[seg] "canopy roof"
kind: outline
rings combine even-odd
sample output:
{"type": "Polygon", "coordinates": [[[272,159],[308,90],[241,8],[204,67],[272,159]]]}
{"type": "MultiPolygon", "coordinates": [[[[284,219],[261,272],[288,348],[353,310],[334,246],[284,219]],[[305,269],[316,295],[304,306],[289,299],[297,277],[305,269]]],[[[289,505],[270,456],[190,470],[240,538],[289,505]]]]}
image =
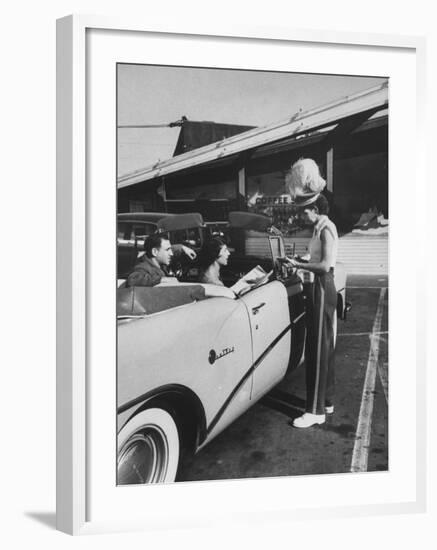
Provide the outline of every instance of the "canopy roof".
{"type": "Polygon", "coordinates": [[[304,112],[299,112],[285,120],[265,126],[252,129],[233,136],[187,152],[118,178],[118,187],[122,188],[162,176],[178,172],[185,169],[202,165],[215,160],[232,156],[245,151],[259,148],[290,137],[298,137],[309,132],[335,125],[343,120],[358,114],[368,112],[369,116],[377,111],[388,107],[388,82],[383,84],[304,112]]]}

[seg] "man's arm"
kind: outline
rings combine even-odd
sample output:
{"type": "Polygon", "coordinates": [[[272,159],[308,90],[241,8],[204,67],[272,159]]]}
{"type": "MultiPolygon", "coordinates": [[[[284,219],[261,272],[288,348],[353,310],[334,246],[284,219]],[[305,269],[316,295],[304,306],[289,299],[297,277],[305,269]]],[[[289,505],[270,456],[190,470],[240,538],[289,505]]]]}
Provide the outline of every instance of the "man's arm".
{"type": "Polygon", "coordinates": [[[186,246],[181,244],[174,244],[173,246],[172,244],[172,249],[176,258],[179,259],[182,254],[184,254],[193,261],[195,259],[197,255],[195,251],[189,247],[186,246]]]}

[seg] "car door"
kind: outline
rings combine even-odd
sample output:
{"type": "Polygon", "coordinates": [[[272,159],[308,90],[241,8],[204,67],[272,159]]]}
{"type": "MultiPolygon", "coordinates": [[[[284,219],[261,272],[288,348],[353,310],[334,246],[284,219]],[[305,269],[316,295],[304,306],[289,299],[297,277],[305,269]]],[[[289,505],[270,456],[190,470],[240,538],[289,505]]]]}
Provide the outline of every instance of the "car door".
{"type": "Polygon", "coordinates": [[[148,394],[158,388],[179,387],[189,388],[199,399],[205,412],[207,441],[216,435],[249,407],[252,387],[252,339],[245,306],[238,300],[215,297],[153,314],[127,322],[122,320],[118,327],[118,395],[119,405],[137,400],[140,395],[148,394]]]}
{"type": "Polygon", "coordinates": [[[285,374],[289,360],[291,339],[290,332],[291,328],[286,289],[280,282],[274,281],[249,291],[240,298],[246,306],[251,328],[253,352],[253,381],[251,399],[259,398],[278,382],[285,374]]]}

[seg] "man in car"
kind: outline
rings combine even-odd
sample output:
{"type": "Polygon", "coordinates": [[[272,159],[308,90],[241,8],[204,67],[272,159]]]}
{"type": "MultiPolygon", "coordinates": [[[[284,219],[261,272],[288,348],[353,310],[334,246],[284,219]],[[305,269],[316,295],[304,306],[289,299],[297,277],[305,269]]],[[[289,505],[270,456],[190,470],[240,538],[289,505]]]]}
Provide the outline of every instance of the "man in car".
{"type": "Polygon", "coordinates": [[[168,268],[175,253],[178,256],[185,254],[191,259],[196,258],[196,253],[191,249],[183,245],[174,245],[173,247],[165,234],[154,234],[146,238],[144,245],[145,254],[142,257],[140,262],[136,264],[132,271],[129,275],[126,282],[126,287],[135,286],[154,286],[165,281],[169,277],[168,268]]]}
{"type": "MultiPolygon", "coordinates": [[[[190,259],[195,259],[196,253],[191,249],[183,245],[172,245],[165,234],[155,234],[146,238],[144,245],[145,254],[129,275],[126,282],[126,287],[139,286],[154,286],[160,283],[169,282],[168,268],[174,255],[177,256],[183,254],[187,255],[190,259]]],[[[228,297],[234,299],[235,295],[231,290],[225,287],[218,288],[214,285],[203,285],[205,292],[205,297],[218,296],[228,297]]]]}

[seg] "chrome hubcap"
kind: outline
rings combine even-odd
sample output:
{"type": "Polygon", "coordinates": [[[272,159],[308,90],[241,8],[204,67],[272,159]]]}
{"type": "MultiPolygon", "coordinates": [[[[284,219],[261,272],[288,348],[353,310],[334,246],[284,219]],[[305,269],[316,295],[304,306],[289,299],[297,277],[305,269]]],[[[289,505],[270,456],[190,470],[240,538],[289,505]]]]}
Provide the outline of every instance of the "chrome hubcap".
{"type": "Polygon", "coordinates": [[[157,426],[152,426],[148,425],[141,428],[136,432],[130,436],[121,449],[118,456],[117,479],[118,485],[157,483],[164,481],[168,465],[169,453],[168,442],[164,432],[157,426]]]}

